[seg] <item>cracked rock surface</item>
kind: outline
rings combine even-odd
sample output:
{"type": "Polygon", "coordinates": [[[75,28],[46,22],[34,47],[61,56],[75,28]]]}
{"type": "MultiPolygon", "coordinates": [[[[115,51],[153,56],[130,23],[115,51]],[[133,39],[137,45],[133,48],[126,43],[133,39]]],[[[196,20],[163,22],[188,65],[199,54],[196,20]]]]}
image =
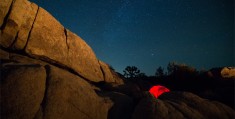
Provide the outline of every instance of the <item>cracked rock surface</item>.
{"type": "Polygon", "coordinates": [[[45,94],[45,100],[42,106],[43,106],[43,117],[52,119],[55,118],[61,118],[65,119],[68,118],[72,119],[75,118],[80,117],[84,119],[105,119],[108,112],[108,108],[106,108],[105,103],[103,103],[101,98],[97,95],[91,86],[91,85],[81,78],[75,75],[53,66],[47,66],[47,86],[45,94]]]}
{"type": "Polygon", "coordinates": [[[106,119],[108,116],[108,112],[111,107],[103,98],[98,95],[91,84],[84,79],[66,70],[52,65],[40,60],[34,59],[20,55],[12,53],[5,52],[4,50],[0,50],[1,58],[1,73],[0,88],[1,94],[0,98],[1,110],[1,118],[12,119],[16,118],[31,119],[50,119],[59,118],[63,119],[72,118],[95,119],[106,119]]]}
{"type": "Polygon", "coordinates": [[[48,119],[61,118],[65,119],[70,118],[97,119],[104,119],[108,118],[108,112],[113,103],[108,97],[104,98],[99,96],[95,90],[101,90],[93,84],[105,81],[103,75],[114,75],[110,80],[118,80],[116,84],[119,85],[123,83],[118,76],[107,68],[105,72],[101,70],[99,62],[91,48],[78,36],[62,26],[56,19],[45,10],[37,5],[26,0],[2,0],[0,6],[0,31],[0,45],[1,77],[0,84],[1,94],[0,98],[1,118],[12,119],[16,118],[29,119],[48,119]]]}
{"type": "Polygon", "coordinates": [[[1,83],[0,88],[1,94],[0,98],[1,104],[1,118],[12,119],[17,118],[28,119],[32,119],[39,108],[44,96],[45,88],[46,77],[46,73],[45,68],[38,64],[20,64],[8,63],[1,66],[1,83]]]}
{"type": "Polygon", "coordinates": [[[174,92],[164,95],[159,99],[155,99],[145,92],[141,91],[138,86],[130,82],[124,82],[117,73],[110,68],[110,66],[96,58],[96,57],[89,45],[77,35],[65,28],[51,15],[47,11],[33,3],[26,0],[0,0],[0,94],[0,118],[7,119],[99,119],[171,119],[183,119],[187,118],[204,119],[233,119],[234,115],[234,110],[218,102],[208,101],[190,93],[176,93],[174,92]]]}
{"type": "Polygon", "coordinates": [[[19,50],[22,50],[25,46],[30,32],[37,13],[38,6],[36,4],[23,0],[13,0],[9,6],[9,1],[2,4],[8,3],[8,7],[6,7],[0,6],[1,10],[0,9],[0,13],[6,11],[7,11],[7,13],[4,18],[0,18],[3,22],[1,25],[1,32],[0,36],[1,36],[0,42],[1,46],[7,48],[11,48],[19,50]],[[10,9],[5,9],[8,8],[10,9]]]}
{"type": "Polygon", "coordinates": [[[26,0],[19,0],[7,1],[3,0],[0,6],[0,13],[4,16],[0,16],[1,21],[3,22],[1,25],[0,42],[0,46],[5,49],[10,50],[17,52],[25,53],[31,57],[43,60],[44,61],[62,66],[75,72],[81,76],[93,82],[97,82],[104,81],[104,78],[100,66],[99,62],[94,53],[92,49],[78,36],[62,26],[54,17],[45,10],[37,5],[26,0]]]}

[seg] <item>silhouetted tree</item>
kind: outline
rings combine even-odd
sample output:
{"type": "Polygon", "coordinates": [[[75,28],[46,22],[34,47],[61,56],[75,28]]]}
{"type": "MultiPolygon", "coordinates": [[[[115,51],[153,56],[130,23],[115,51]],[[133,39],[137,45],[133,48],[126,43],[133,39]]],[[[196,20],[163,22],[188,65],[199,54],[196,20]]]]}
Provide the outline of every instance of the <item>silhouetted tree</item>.
{"type": "Polygon", "coordinates": [[[164,75],[164,70],[161,66],[157,68],[155,75],[157,77],[163,77],[164,75]]]}
{"type": "Polygon", "coordinates": [[[167,67],[168,71],[168,76],[173,76],[171,77],[179,80],[186,79],[195,79],[198,74],[198,73],[195,68],[189,66],[185,64],[180,63],[170,62],[167,67]]]}
{"type": "Polygon", "coordinates": [[[133,66],[127,66],[123,72],[124,72],[124,77],[127,78],[132,78],[137,77],[140,73],[140,71],[137,67],[133,66]]]}
{"type": "Polygon", "coordinates": [[[176,62],[169,62],[167,68],[168,72],[168,76],[169,75],[173,73],[177,70],[176,66],[176,62]]]}

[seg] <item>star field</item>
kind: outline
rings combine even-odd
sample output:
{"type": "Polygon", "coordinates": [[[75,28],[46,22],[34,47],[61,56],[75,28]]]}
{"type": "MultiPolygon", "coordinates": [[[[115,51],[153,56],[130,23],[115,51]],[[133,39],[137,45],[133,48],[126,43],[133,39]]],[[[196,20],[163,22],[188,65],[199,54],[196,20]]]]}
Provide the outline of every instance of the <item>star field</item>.
{"type": "Polygon", "coordinates": [[[234,41],[234,5],[233,0],[149,0],[88,0],[68,0],[64,1],[52,0],[48,1],[44,0],[31,0],[48,11],[67,28],[82,37],[92,48],[99,59],[109,64],[117,71],[122,73],[126,66],[131,65],[137,66],[140,70],[148,75],[154,75],[157,67],[161,66],[165,67],[171,61],[188,64],[199,69],[209,69],[213,67],[228,66],[235,66],[234,41]]]}

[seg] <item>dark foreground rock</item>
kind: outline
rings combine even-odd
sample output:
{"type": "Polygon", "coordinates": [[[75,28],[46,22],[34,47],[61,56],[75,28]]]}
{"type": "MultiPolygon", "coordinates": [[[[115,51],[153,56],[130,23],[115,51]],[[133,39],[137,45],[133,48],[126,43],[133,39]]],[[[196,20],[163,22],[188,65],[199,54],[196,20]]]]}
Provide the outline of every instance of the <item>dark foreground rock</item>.
{"type": "Polygon", "coordinates": [[[1,94],[0,99],[1,107],[1,117],[4,118],[14,119],[15,118],[23,118],[32,119],[39,108],[43,99],[46,86],[46,70],[42,66],[34,64],[7,64],[2,66],[1,67],[1,81],[0,90],[1,94]]]}
{"type": "Polygon", "coordinates": [[[90,84],[83,79],[75,75],[58,68],[51,66],[45,66],[45,67],[47,71],[47,79],[45,96],[41,106],[41,110],[38,111],[37,118],[49,118],[47,119],[60,118],[65,119],[67,118],[72,119],[76,118],[91,119],[103,119],[107,118],[108,110],[108,109],[102,98],[99,97],[95,92],[90,84]]]}
{"type": "Polygon", "coordinates": [[[233,119],[235,118],[235,114],[234,110],[227,106],[218,102],[203,99],[191,93],[185,92],[168,92],[170,93],[165,93],[158,98],[160,99],[157,99],[152,96],[147,96],[140,100],[139,104],[137,105],[133,114],[133,119],[233,119]]]}

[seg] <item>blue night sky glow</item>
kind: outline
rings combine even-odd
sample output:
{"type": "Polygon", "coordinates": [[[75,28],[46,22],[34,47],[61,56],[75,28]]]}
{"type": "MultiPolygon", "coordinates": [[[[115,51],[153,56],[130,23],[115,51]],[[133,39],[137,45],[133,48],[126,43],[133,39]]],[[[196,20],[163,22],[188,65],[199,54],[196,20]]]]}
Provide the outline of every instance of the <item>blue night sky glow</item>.
{"type": "Polygon", "coordinates": [[[174,61],[192,66],[198,69],[209,69],[213,67],[228,66],[235,66],[234,41],[234,0],[62,0],[29,0],[34,2],[48,11],[63,25],[84,39],[92,48],[99,59],[109,64],[117,71],[121,73],[127,65],[137,66],[140,70],[148,75],[154,75],[156,69],[160,66],[166,67],[170,61],[174,61]]]}

